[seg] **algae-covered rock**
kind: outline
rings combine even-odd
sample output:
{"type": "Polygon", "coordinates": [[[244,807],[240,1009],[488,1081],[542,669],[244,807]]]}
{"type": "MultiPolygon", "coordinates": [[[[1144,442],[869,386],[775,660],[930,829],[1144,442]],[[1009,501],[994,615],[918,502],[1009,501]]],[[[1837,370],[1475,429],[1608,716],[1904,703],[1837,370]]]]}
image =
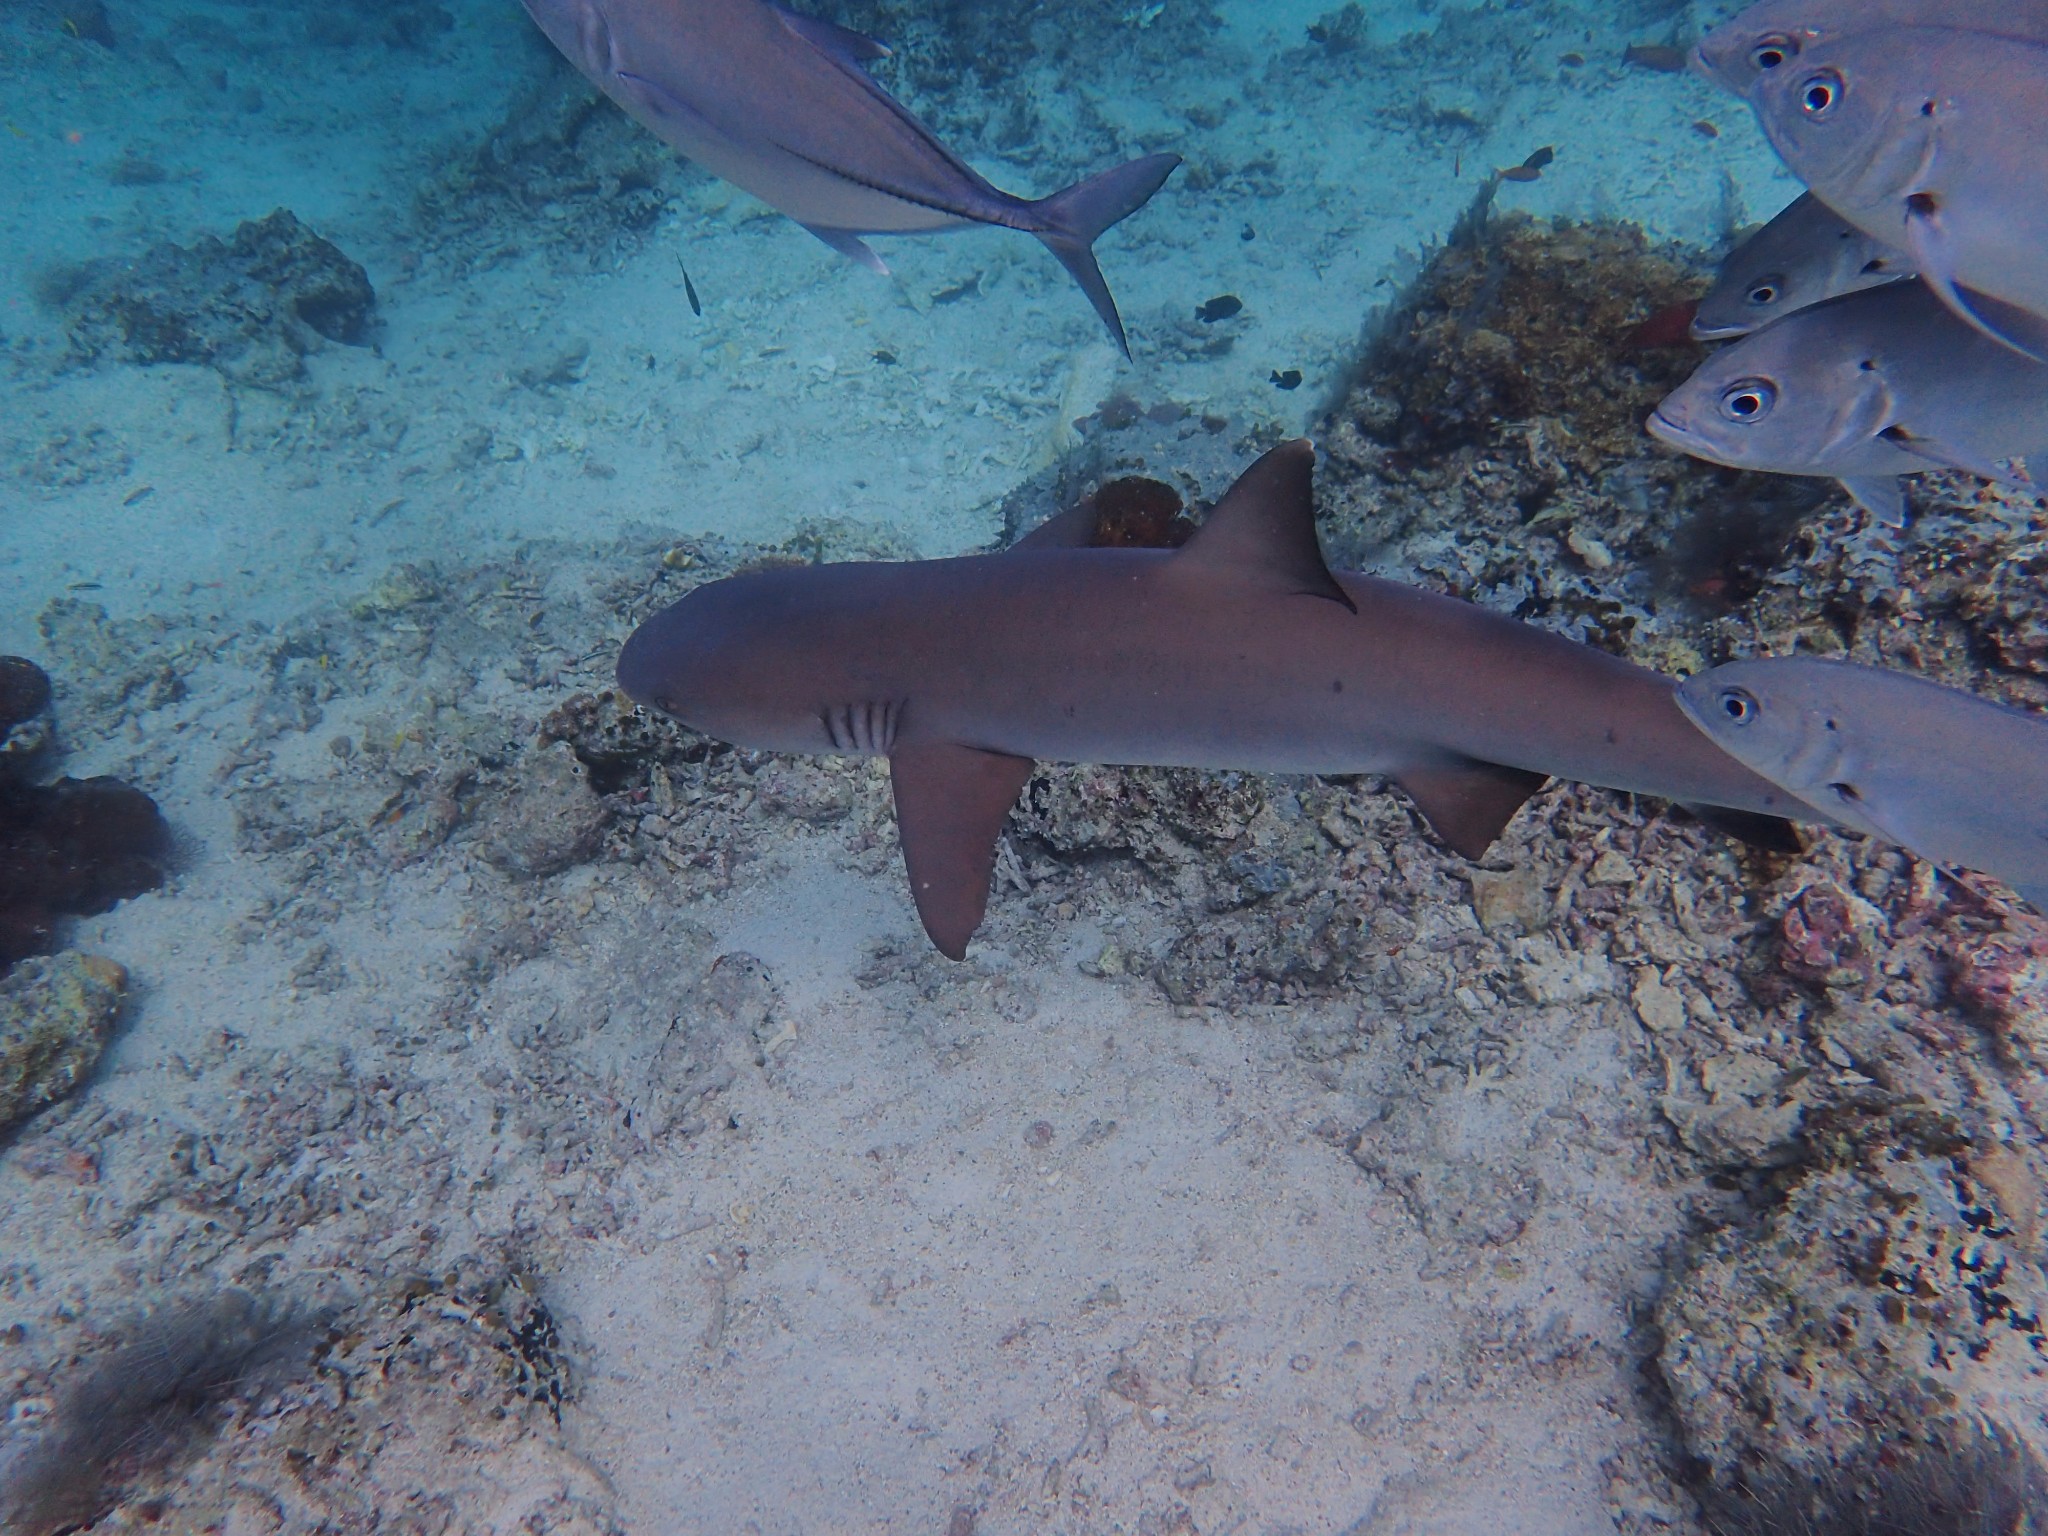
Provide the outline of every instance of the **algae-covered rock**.
{"type": "Polygon", "coordinates": [[[128,975],[114,961],[68,951],[55,956],[28,960],[0,979],[0,1129],[70,1094],[97,1063],[125,995],[128,975]]]}
{"type": "Polygon", "coordinates": [[[1707,1236],[1659,1308],[1665,1339],[1659,1363],[1689,1447],[1725,1486],[1763,1467],[1803,1481],[1855,1463],[1871,1446],[1914,1446],[1942,1433],[1961,1436],[1984,1402],[1999,1400],[2032,1378],[2041,1366],[2048,1290],[2027,1213],[2006,1210],[1996,1151],[1968,1147],[1950,1123],[1923,1109],[1895,1109],[1809,1125],[1806,1138],[1815,1160],[1755,1226],[1732,1227],[1707,1236]]]}
{"type": "Polygon", "coordinates": [[[567,742],[555,741],[528,755],[522,781],[494,816],[482,852],[491,863],[511,874],[536,877],[557,873],[591,857],[596,852],[611,814],[591,785],[589,773],[567,742]]]}

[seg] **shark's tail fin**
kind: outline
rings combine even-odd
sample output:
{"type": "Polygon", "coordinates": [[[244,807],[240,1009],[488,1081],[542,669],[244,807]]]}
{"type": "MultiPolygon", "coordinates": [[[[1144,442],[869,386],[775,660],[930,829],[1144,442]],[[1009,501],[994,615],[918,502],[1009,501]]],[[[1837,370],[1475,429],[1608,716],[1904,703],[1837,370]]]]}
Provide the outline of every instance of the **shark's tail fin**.
{"type": "Polygon", "coordinates": [[[1129,350],[1122,322],[1091,248],[1101,234],[1143,206],[1181,163],[1181,157],[1171,153],[1146,156],[1116,167],[1033,203],[1042,225],[1034,232],[1075,278],[1127,357],[1129,350]]]}

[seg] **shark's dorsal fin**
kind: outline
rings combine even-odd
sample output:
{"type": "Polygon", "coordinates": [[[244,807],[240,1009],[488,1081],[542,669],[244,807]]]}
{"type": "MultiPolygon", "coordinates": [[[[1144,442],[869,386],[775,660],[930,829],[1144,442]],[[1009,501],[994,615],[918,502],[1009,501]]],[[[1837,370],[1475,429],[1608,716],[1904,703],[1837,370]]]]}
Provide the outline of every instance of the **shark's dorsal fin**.
{"type": "Polygon", "coordinates": [[[1546,775],[1476,760],[1466,759],[1427,763],[1398,771],[1394,779],[1413,801],[1432,830],[1458,854],[1473,861],[1483,856],[1524,802],[1548,781],[1546,775]]]}
{"type": "Polygon", "coordinates": [[[960,961],[985,912],[1002,824],[1034,767],[1032,760],[946,742],[900,745],[890,754],[891,776],[901,844],[914,902],[933,945],[950,958],[960,961]]]}
{"type": "Polygon", "coordinates": [[[1356,605],[1328,569],[1322,554],[1315,526],[1313,496],[1314,450],[1308,439],[1295,439],[1269,451],[1244,472],[1181,551],[1176,561],[1189,569],[1210,569],[1274,583],[1287,591],[1330,599],[1356,612],[1356,605]]]}
{"type": "Polygon", "coordinates": [[[1055,514],[1020,537],[1008,548],[1019,551],[1086,548],[1093,544],[1098,524],[1098,510],[1095,496],[1091,493],[1071,507],[1055,514]]]}

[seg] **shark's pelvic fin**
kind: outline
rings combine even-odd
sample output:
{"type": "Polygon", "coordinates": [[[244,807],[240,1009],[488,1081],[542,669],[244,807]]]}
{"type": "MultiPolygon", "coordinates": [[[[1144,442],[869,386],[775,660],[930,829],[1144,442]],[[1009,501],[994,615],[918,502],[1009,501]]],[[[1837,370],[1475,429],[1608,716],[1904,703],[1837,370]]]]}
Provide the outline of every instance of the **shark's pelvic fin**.
{"type": "Polygon", "coordinates": [[[1483,856],[1524,802],[1548,781],[1547,775],[1468,759],[1439,762],[1401,770],[1394,776],[1436,835],[1463,857],[1475,860],[1483,856]]]}
{"type": "Polygon", "coordinates": [[[1796,855],[1804,850],[1793,824],[1783,817],[1711,805],[1687,803],[1684,808],[1705,825],[1746,845],[1772,853],[1796,855]]]}
{"type": "Polygon", "coordinates": [[[1314,449],[1307,439],[1295,439],[1270,450],[1241,476],[1176,558],[1192,569],[1210,568],[1280,585],[1286,591],[1331,599],[1356,613],[1356,606],[1325,564],[1316,532],[1313,497],[1314,449]]]}
{"type": "Polygon", "coordinates": [[[984,917],[1002,824],[1034,767],[1032,760],[949,743],[900,745],[889,756],[899,835],[914,901],[921,920],[934,945],[951,959],[964,960],[968,941],[984,917]]]}

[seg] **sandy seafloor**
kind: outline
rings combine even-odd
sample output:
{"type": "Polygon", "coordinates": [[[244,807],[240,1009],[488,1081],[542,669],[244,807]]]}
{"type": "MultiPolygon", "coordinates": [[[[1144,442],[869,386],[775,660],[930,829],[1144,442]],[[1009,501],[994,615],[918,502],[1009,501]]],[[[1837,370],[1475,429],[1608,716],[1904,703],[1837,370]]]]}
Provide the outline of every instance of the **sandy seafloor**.
{"type": "MultiPolygon", "coordinates": [[[[1491,170],[1556,145],[1542,180],[1503,189],[1504,207],[1638,220],[1651,235],[1707,245],[1790,197],[1742,110],[1688,77],[1620,67],[1623,47],[1696,29],[1690,13],[1591,5],[1513,8],[1369,71],[1298,67],[1321,0],[1238,0],[1186,58],[1038,74],[1039,141],[1006,157],[964,145],[999,184],[1040,193],[1137,151],[1177,148],[1190,167],[1099,248],[1136,352],[1125,365],[1044,251],[1004,231],[879,242],[895,280],[856,269],[741,194],[682,170],[654,227],[591,237],[588,204],[419,198],[560,69],[510,0],[452,0],[394,41],[383,10],[110,1],[113,50],[67,34],[52,3],[0,7],[0,650],[37,657],[55,677],[67,773],[119,773],[155,794],[179,836],[174,878],[70,936],[131,971],[124,1022],[90,1084],[0,1149],[0,1326],[0,1392],[23,1393],[106,1317],[233,1282],[360,1300],[426,1275],[457,1355],[456,1290],[522,1268],[560,1326],[568,1392],[560,1411],[420,1366],[323,1481],[239,1441],[232,1475],[189,1479],[163,1519],[180,1529],[735,1532],[1691,1532],[1641,1324],[1704,1187],[1661,1153],[1663,1072],[1615,967],[1535,949],[1495,972],[1438,976],[1473,1026],[1449,1055],[1411,1031],[1412,1002],[1363,988],[1257,1007],[1178,1005],[1116,960],[1162,933],[1157,907],[1090,884],[1030,921],[997,913],[964,968],[923,952],[875,776],[789,765],[717,882],[676,875],[705,849],[600,853],[539,877],[497,868],[447,766],[451,741],[504,777],[559,703],[607,684],[611,653],[678,540],[773,544],[808,531],[828,553],[962,553],[1002,535],[1004,498],[1078,441],[1071,424],[1117,393],[1227,419],[1232,440],[1310,427],[1340,392],[1362,335],[1491,170]],[[75,360],[43,276],[61,265],[219,233],[282,205],[366,267],[378,295],[374,347],[319,346],[288,387],[251,389],[208,367],[75,360]],[[1227,351],[1192,310],[1220,292],[1244,298],[1227,351]],[[437,799],[452,807],[438,837],[401,840],[437,799]],[[1358,1154],[1370,1125],[1396,1150],[1358,1154]]],[[[1420,914],[1411,953],[1452,952],[1476,920],[1450,897],[1420,914]]],[[[1380,40],[1446,27],[1444,8],[1370,7],[1380,40]]]]}

